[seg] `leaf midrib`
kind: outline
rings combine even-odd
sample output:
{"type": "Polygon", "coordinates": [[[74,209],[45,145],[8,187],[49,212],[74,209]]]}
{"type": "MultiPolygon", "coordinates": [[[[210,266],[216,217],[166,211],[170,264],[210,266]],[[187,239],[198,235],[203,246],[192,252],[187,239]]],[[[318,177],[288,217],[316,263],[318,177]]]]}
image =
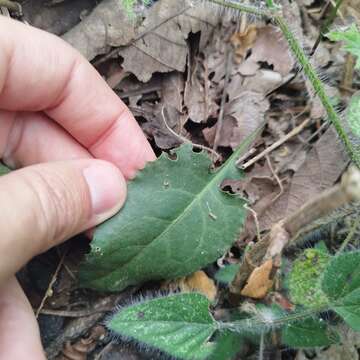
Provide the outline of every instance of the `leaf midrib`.
{"type": "MultiPolygon", "coordinates": [[[[231,165],[234,165],[234,160],[243,149],[243,146],[239,146],[239,147],[230,157],[225,163],[222,167],[220,167],[214,175],[211,181],[210,180],[198,194],[194,194],[194,198],[184,209],[179,216],[178,216],[166,227],[164,231],[154,238],[147,246],[150,246],[160,238],[166,235],[178,222],[182,220],[187,213],[194,205],[194,203],[198,202],[202,195],[210,189],[211,192],[213,185],[227,170],[231,165]]],[[[140,250],[134,257],[127,261],[126,265],[128,266],[138,258],[143,253],[144,249],[140,250]]],[[[103,276],[97,278],[96,281],[105,278],[120,270],[118,268],[111,271],[107,272],[107,274],[103,276]]]]}

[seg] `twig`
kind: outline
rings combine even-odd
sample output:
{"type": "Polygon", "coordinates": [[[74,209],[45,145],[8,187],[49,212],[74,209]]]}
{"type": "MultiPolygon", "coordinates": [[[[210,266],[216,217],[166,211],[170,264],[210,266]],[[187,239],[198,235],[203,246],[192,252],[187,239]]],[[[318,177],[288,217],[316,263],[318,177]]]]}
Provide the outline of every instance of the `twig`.
{"type": "Polygon", "coordinates": [[[260,228],[258,218],[256,211],[251,208],[251,207],[246,204],[245,203],[244,208],[247,210],[251,213],[254,219],[257,235],[258,241],[261,241],[260,228]]]}
{"type": "Polygon", "coordinates": [[[232,57],[232,53],[230,49],[230,45],[228,43],[226,54],[225,75],[224,83],[224,87],[221,99],[219,115],[217,122],[216,131],[213,147],[213,151],[215,151],[216,152],[220,138],[220,135],[223,123],[224,113],[224,108],[226,100],[227,88],[227,84],[229,83],[229,79],[231,70],[232,57]]]}
{"type": "Polygon", "coordinates": [[[62,317],[77,318],[89,316],[95,314],[108,312],[113,310],[113,307],[109,307],[105,308],[96,309],[76,310],[63,310],[45,309],[41,309],[40,314],[47,315],[57,316],[62,317]]]}
{"type": "Polygon", "coordinates": [[[161,110],[161,116],[162,114],[163,121],[168,131],[173,135],[183,142],[188,143],[189,143],[194,147],[204,150],[208,151],[214,155],[215,157],[215,161],[219,159],[221,157],[217,152],[210,148],[206,146],[199,144],[195,144],[185,137],[179,134],[178,134],[172,129],[170,127],[167,123],[164,112],[164,105],[161,110]]]}
{"type": "Polygon", "coordinates": [[[272,166],[270,158],[268,155],[265,155],[265,157],[271,172],[278,184],[280,189],[280,192],[270,201],[273,203],[283,194],[284,190],[282,183],[280,179],[275,171],[272,166]]]}
{"type": "Polygon", "coordinates": [[[50,297],[52,294],[52,288],[57,279],[57,277],[64,261],[67,251],[65,251],[62,256],[52,277],[47,289],[37,310],[35,314],[35,316],[37,319],[48,297],[50,297]]]}
{"type": "Polygon", "coordinates": [[[244,170],[251,166],[252,165],[278,147],[287,141],[301,132],[306,126],[309,122],[311,118],[308,118],[299,125],[290,131],[290,132],[280,139],[267,148],[261,153],[256,156],[244,164],[242,165],[237,164],[240,168],[244,170]]]}

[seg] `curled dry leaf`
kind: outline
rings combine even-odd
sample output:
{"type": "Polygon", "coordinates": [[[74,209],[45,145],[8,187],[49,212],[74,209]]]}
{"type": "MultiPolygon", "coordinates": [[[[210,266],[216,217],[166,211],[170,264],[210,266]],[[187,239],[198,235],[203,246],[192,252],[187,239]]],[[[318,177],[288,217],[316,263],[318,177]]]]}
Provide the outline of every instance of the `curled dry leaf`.
{"type": "Polygon", "coordinates": [[[261,265],[253,270],[253,271],[248,279],[247,283],[241,291],[241,295],[257,299],[261,299],[265,297],[273,285],[273,279],[271,279],[271,275],[273,268],[273,260],[269,259],[261,265]]]}
{"type": "Polygon", "coordinates": [[[204,271],[200,270],[201,271],[197,271],[190,275],[173,281],[167,282],[163,285],[167,288],[172,291],[180,290],[182,292],[198,292],[206,296],[210,301],[215,301],[217,293],[217,289],[213,280],[208,277],[204,271]]]}

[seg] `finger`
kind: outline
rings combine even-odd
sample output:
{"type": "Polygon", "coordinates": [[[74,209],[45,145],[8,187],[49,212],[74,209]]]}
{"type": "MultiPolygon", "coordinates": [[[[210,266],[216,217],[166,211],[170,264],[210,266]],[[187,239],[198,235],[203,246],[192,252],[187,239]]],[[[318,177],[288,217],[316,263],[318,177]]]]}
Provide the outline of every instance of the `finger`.
{"type": "Polygon", "coordinates": [[[1,231],[0,246],[1,261],[0,266],[0,284],[23,266],[32,257],[77,234],[98,224],[116,213],[125,201],[126,193],[126,184],[119,170],[113,165],[105,161],[92,159],[93,160],[74,160],[30,166],[13,172],[0,178],[0,227],[1,231]]]}
{"type": "Polygon", "coordinates": [[[102,79],[101,77],[83,57],[62,40],[52,35],[0,16],[0,31],[2,35],[0,39],[0,107],[6,110],[39,111],[44,111],[65,129],[96,157],[100,157],[116,164],[127,177],[132,177],[138,168],[142,168],[146,161],[153,160],[154,156],[151,148],[137,123],[127,108],[102,79]]]}
{"type": "Polygon", "coordinates": [[[27,359],[46,360],[42,348],[38,326],[31,306],[16,279],[13,277],[0,286],[0,359],[9,359],[18,360],[27,359]]]}
{"type": "Polygon", "coordinates": [[[73,138],[62,128],[47,117],[41,113],[31,113],[23,112],[17,113],[0,110],[0,157],[6,165],[14,169],[40,163],[63,160],[92,158],[91,154],[73,138]]]}

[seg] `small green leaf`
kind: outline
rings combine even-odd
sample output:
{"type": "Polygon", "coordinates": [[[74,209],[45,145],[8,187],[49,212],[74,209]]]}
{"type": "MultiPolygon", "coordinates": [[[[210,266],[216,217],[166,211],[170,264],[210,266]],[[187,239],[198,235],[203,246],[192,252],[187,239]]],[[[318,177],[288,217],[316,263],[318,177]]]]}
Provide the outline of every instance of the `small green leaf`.
{"type": "Polygon", "coordinates": [[[0,176],[3,175],[4,175],[10,172],[11,170],[6,166],[0,162],[0,176]]]}
{"type": "Polygon", "coordinates": [[[131,285],[150,280],[160,280],[181,277],[198,270],[215,260],[226,252],[235,240],[245,218],[244,199],[220,190],[220,186],[224,179],[238,178],[242,175],[235,165],[237,157],[245,150],[259,131],[255,131],[216,173],[209,170],[211,162],[208,156],[203,152],[198,153],[193,151],[191,145],[185,144],[173,152],[177,159],[172,159],[166,154],[162,154],[158,160],[150,163],[128,185],[128,197],[124,207],[118,214],[97,228],[91,246],[92,250],[81,270],[80,279],[83,285],[101,290],[117,291],[131,285]]]}
{"type": "Polygon", "coordinates": [[[326,323],[320,319],[307,318],[305,320],[292,323],[285,325],[282,331],[282,341],[285,345],[296,348],[307,348],[312,347],[327,346],[339,342],[339,337],[337,333],[328,327],[326,323]]]}
{"type": "Polygon", "coordinates": [[[214,344],[208,341],[218,327],[216,322],[209,312],[209,302],[205,296],[195,293],[187,293],[185,294],[177,294],[169,296],[145,301],[122,309],[112,318],[108,324],[109,328],[122,336],[136,340],[141,343],[160,350],[174,357],[182,359],[201,360],[207,358],[214,350],[214,344]]]}
{"type": "Polygon", "coordinates": [[[288,279],[288,285],[291,299],[295,304],[299,304],[308,308],[312,308],[320,306],[327,303],[328,301],[321,288],[321,282],[320,280],[324,270],[330,259],[330,256],[322,250],[316,249],[308,249],[293,263],[293,267],[288,279]]]}
{"type": "Polygon", "coordinates": [[[346,110],[346,118],[353,134],[360,138],[360,92],[356,92],[352,97],[346,110]]]}
{"type": "Polygon", "coordinates": [[[335,41],[344,41],[345,45],[344,44],[344,49],[357,57],[356,68],[360,70],[360,33],[357,27],[354,22],[347,30],[339,31],[332,31],[326,35],[330,40],[335,41]]]}
{"type": "Polygon", "coordinates": [[[227,284],[231,283],[235,276],[237,272],[240,267],[240,263],[238,264],[231,264],[224,267],[217,271],[215,275],[215,279],[220,282],[223,283],[227,284]]]}

